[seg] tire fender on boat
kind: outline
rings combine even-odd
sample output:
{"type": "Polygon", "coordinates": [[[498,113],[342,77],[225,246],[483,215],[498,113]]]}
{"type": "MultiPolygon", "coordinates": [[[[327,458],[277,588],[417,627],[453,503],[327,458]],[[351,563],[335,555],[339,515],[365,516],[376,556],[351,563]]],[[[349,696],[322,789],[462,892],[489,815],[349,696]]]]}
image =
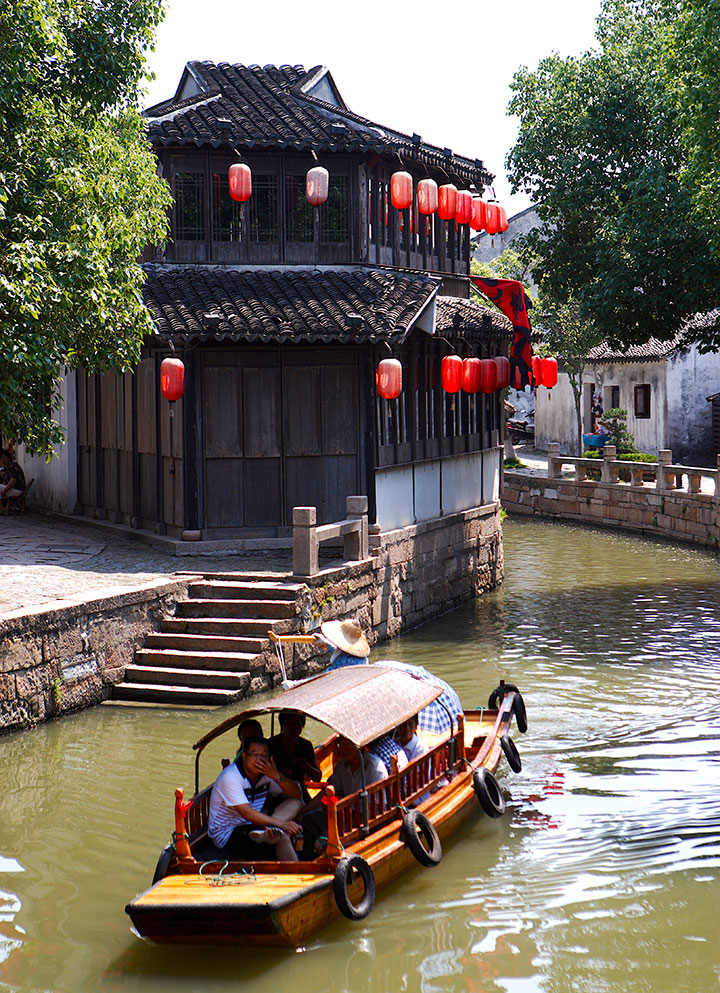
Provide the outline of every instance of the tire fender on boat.
{"type": "Polygon", "coordinates": [[[487,815],[493,818],[499,818],[505,811],[505,801],[498,782],[492,772],[485,768],[476,769],[473,775],[473,787],[481,807],[487,815]]]}
{"type": "Polygon", "coordinates": [[[525,733],[528,729],[526,710],[523,698],[516,685],[511,683],[504,683],[497,687],[490,695],[488,703],[488,709],[494,709],[498,707],[507,692],[513,692],[515,696],[513,703],[513,711],[518,729],[521,733],[525,733]]]}
{"type": "Polygon", "coordinates": [[[335,898],[339,909],[344,916],[352,920],[361,920],[368,916],[374,907],[376,890],[375,878],[371,868],[367,861],[357,854],[349,854],[341,859],[336,868],[333,882],[335,898]],[[358,903],[352,903],[348,890],[354,881],[353,876],[356,872],[361,877],[364,885],[364,894],[358,903]]]}
{"type": "Polygon", "coordinates": [[[515,773],[519,773],[522,769],[522,761],[517,748],[513,740],[507,735],[503,735],[500,740],[501,746],[510,767],[515,773]]]}
{"type": "Polygon", "coordinates": [[[410,810],[404,814],[402,825],[402,836],[408,849],[420,864],[426,867],[436,866],[442,858],[442,847],[438,833],[434,826],[427,816],[420,811],[410,810]]]}
{"type": "Polygon", "coordinates": [[[157,863],[152,882],[153,886],[167,875],[170,864],[175,855],[175,850],[174,845],[170,842],[162,851],[157,863]]]}

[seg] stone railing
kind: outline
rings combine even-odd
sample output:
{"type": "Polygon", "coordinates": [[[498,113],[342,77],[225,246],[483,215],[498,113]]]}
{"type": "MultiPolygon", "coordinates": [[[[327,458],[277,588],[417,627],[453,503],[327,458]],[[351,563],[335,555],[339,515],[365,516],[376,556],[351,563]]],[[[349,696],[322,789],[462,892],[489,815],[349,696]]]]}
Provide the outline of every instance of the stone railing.
{"type": "Polygon", "coordinates": [[[313,507],[293,507],[293,572],[294,576],[311,577],[319,572],[319,544],[323,541],[342,537],[344,542],[344,558],[347,562],[367,559],[369,555],[368,514],[368,496],[355,495],[346,498],[346,519],[326,525],[317,525],[317,509],[313,507]]]}
{"type": "Polygon", "coordinates": [[[604,447],[602,460],[561,455],[559,444],[549,444],[548,449],[548,476],[553,479],[562,479],[563,466],[572,465],[575,471],[575,481],[580,482],[587,480],[587,473],[589,469],[601,470],[601,483],[612,484],[618,483],[620,468],[630,471],[630,483],[634,486],[642,486],[647,475],[653,476],[657,491],[685,490],[692,494],[701,493],[702,478],[708,478],[713,481],[714,495],[720,498],[720,455],[717,459],[717,468],[691,467],[673,464],[671,450],[659,450],[658,461],[654,463],[617,459],[616,454],[616,447],[608,445],[604,447]],[[687,484],[683,487],[683,477],[687,478],[687,484]]]}

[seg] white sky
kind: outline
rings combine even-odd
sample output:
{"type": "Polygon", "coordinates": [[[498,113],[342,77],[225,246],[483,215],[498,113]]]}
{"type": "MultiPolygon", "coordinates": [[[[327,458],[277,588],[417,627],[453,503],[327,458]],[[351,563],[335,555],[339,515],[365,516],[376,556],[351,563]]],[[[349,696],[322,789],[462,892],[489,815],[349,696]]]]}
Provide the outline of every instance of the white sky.
{"type": "Polygon", "coordinates": [[[148,88],[147,105],[172,97],[186,62],[194,59],[254,64],[327,65],[347,105],[354,111],[380,124],[409,133],[418,132],[426,141],[471,158],[481,158],[496,177],[495,192],[511,216],[530,205],[522,193],[511,197],[503,163],[517,133],[517,120],[506,115],[512,75],[522,64],[534,69],[540,59],[556,50],[563,56],[580,54],[593,45],[595,24],[602,0],[503,0],[495,4],[431,4],[426,0],[402,4],[394,0],[348,3],[288,0],[249,3],[245,0],[167,0],[167,12],[149,63],[157,78],[148,88]]]}

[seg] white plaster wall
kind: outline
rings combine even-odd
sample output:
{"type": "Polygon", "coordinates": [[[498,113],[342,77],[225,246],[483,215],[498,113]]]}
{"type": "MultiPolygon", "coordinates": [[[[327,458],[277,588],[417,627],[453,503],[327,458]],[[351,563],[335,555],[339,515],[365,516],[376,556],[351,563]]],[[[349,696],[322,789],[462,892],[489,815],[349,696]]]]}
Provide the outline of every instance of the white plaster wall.
{"type": "Polygon", "coordinates": [[[388,531],[414,523],[413,474],[413,466],[401,466],[378,470],[375,475],[377,519],[382,531],[388,531]]]}
{"type": "Polygon", "coordinates": [[[56,453],[49,462],[42,458],[29,456],[21,444],[18,449],[18,460],[24,471],[27,482],[34,478],[33,486],[28,497],[29,504],[46,509],[73,514],[77,501],[77,473],[78,469],[76,373],[72,370],[63,379],[60,385],[62,405],[56,417],[65,430],[65,443],[56,449],[56,453]]]}
{"type": "Polygon", "coordinates": [[[712,441],[711,406],[705,398],[720,391],[720,356],[717,352],[700,354],[695,347],[684,352],[677,352],[669,357],[667,365],[668,414],[667,447],[672,450],[674,462],[690,465],[714,465],[712,441]]]}
{"type": "Polygon", "coordinates": [[[441,516],[442,509],[441,500],[441,461],[429,462],[414,466],[414,508],[416,521],[432,520],[441,516]]]}
{"type": "Polygon", "coordinates": [[[473,453],[444,460],[442,466],[442,508],[443,514],[449,514],[483,505],[483,453],[473,453]]]}
{"type": "Polygon", "coordinates": [[[536,390],[535,405],[535,447],[542,451],[547,451],[549,443],[559,443],[564,454],[571,454],[576,448],[576,420],[574,400],[569,378],[565,372],[559,370],[557,385],[550,390],[542,386],[536,390]]]}
{"type": "Polygon", "coordinates": [[[485,504],[500,500],[500,487],[501,471],[503,452],[502,447],[483,453],[482,458],[483,491],[482,494],[483,498],[482,502],[485,504]]]}

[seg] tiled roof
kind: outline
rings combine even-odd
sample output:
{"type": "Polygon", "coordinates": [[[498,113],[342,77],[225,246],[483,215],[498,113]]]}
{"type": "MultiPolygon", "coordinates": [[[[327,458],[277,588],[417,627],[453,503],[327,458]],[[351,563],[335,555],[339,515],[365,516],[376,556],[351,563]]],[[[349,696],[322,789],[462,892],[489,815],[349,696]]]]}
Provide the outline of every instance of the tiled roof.
{"type": "Polygon", "coordinates": [[[437,292],[439,281],[423,274],[390,272],[386,270],[360,267],[315,268],[255,266],[251,269],[227,266],[168,264],[144,266],[147,277],[143,292],[159,333],[187,339],[263,342],[290,341],[360,343],[380,341],[400,341],[437,292]]]}
{"type": "Polygon", "coordinates": [[[705,332],[717,331],[720,324],[720,309],[695,315],[683,323],[679,331],[666,342],[653,338],[642,344],[616,348],[604,343],[591,350],[588,355],[589,361],[601,362],[606,361],[620,362],[643,361],[658,361],[676,351],[688,348],[705,332]]]}
{"type": "Polygon", "coordinates": [[[513,333],[512,323],[495,307],[482,305],[467,299],[451,297],[438,297],[436,324],[437,334],[450,338],[459,337],[467,339],[481,337],[492,333],[511,337],[513,333]]]}
{"type": "Polygon", "coordinates": [[[479,191],[494,179],[480,161],[453,155],[452,151],[427,144],[417,135],[409,136],[370,121],[348,110],[339,96],[328,70],[320,66],[307,71],[301,66],[250,66],[194,61],[188,63],[176,96],[145,111],[151,142],[162,145],[186,145],[251,149],[273,148],[387,155],[399,154],[404,159],[443,169],[453,179],[476,185],[479,191]],[[327,102],[334,92],[338,103],[327,102]]]}

